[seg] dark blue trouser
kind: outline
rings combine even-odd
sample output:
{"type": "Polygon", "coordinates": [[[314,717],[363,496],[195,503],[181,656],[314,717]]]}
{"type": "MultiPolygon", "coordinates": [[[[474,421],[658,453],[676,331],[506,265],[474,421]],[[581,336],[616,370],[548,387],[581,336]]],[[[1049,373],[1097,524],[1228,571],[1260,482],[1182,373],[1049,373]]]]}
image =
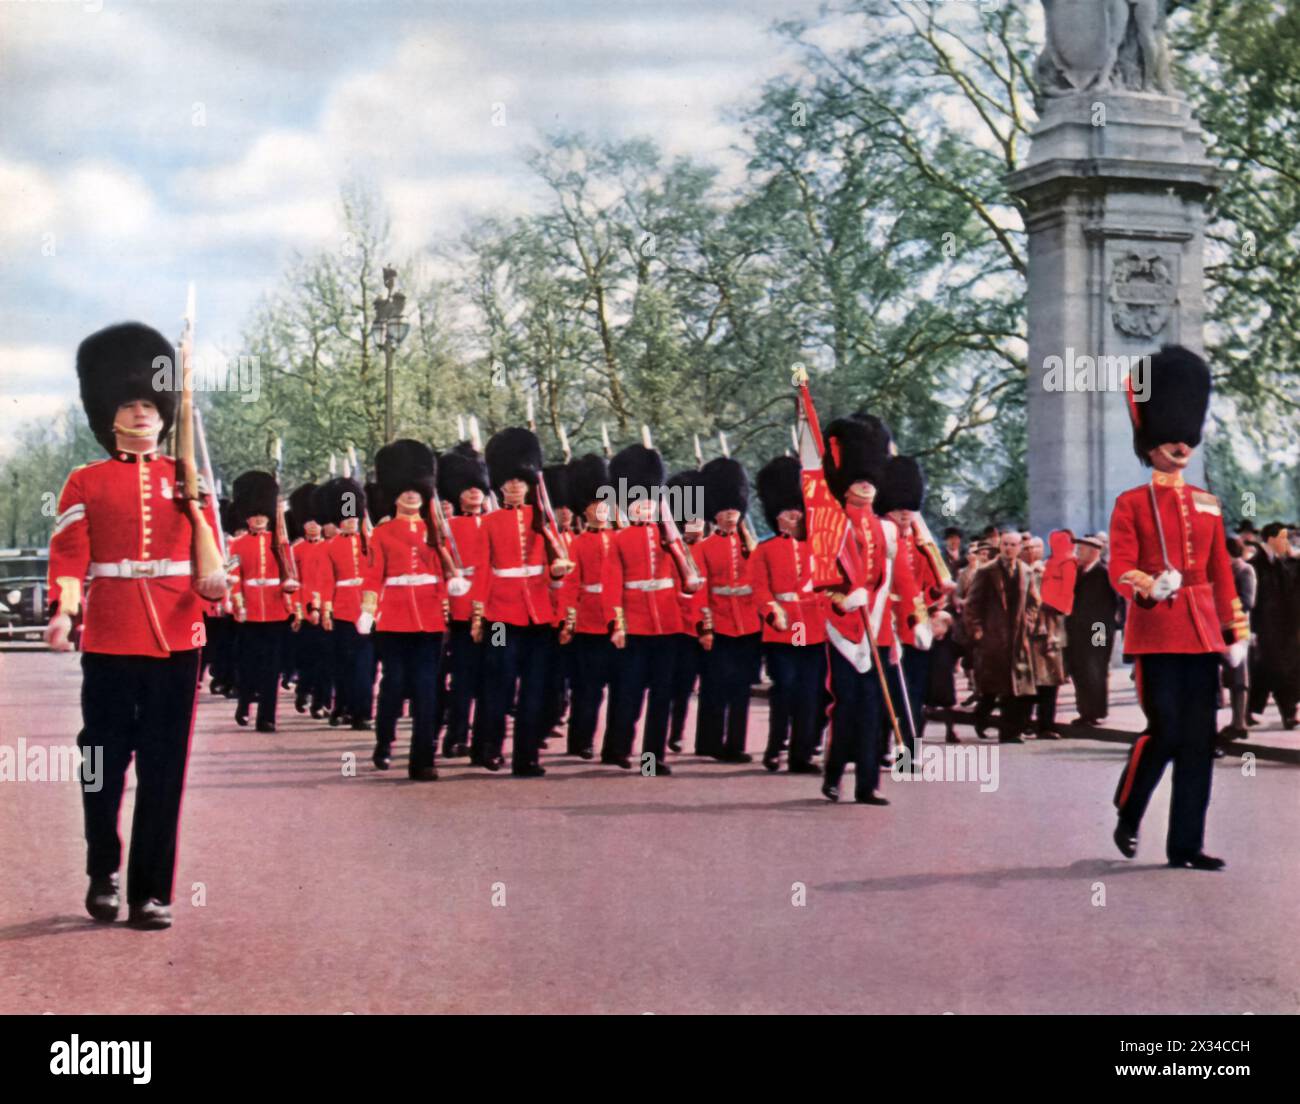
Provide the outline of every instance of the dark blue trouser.
{"type": "Polygon", "coordinates": [[[237,706],[237,715],[246,716],[253,701],[257,702],[256,723],[275,724],[282,654],[289,621],[279,621],[257,622],[248,621],[237,625],[237,632],[240,639],[240,667],[237,706]]]}
{"type": "Polygon", "coordinates": [[[545,682],[544,711],[542,733],[543,738],[562,724],[569,704],[572,652],[568,646],[560,646],[557,631],[553,630],[550,636],[547,651],[547,669],[545,682]]]}
{"type": "MultiPolygon", "coordinates": [[[[887,663],[889,692],[905,745],[910,755],[915,755],[915,740],[923,736],[925,725],[924,707],[929,673],[929,653],[909,645],[903,645],[901,677],[906,687],[906,696],[900,679],[900,666],[887,663]]],[[[882,718],[883,748],[888,748],[892,736],[892,730],[887,713],[882,718]]],[[[882,657],[887,658],[887,652],[882,651],[882,657]]]]}
{"type": "Polygon", "coordinates": [[[449,699],[443,749],[446,756],[452,746],[468,746],[472,711],[476,748],[480,739],[481,719],[481,695],[483,671],[484,645],[473,642],[469,621],[453,621],[448,630],[446,661],[450,668],[449,699]]]}
{"type": "Polygon", "coordinates": [[[772,683],[769,707],[769,733],[765,757],[777,758],[782,746],[788,743],[790,764],[808,764],[815,754],[818,732],[817,714],[825,681],[825,650],[823,645],[798,646],[781,643],[766,643],[764,647],[768,675],[772,683]]]}
{"type": "Polygon", "coordinates": [[[82,796],[89,877],[103,877],[119,871],[122,846],[117,829],[128,766],[135,757],[136,789],[127,876],[127,903],[137,905],[153,897],[170,904],[172,898],[178,827],[200,666],[199,650],[173,652],[164,658],[83,653],[82,728],[77,741],[83,752],[82,796]],[[98,777],[85,777],[97,768],[98,777]]]}
{"type": "Polygon", "coordinates": [[[729,756],[744,753],[751,691],[758,674],[761,635],[727,636],[715,633],[711,650],[704,653],[701,663],[700,692],[696,734],[696,753],[702,755],[729,756]]]}
{"type": "Polygon", "coordinates": [[[401,714],[403,701],[409,698],[411,702],[412,730],[409,770],[433,767],[435,761],[437,688],[442,634],[425,632],[380,632],[375,634],[375,644],[382,670],[376,721],[376,741],[379,746],[391,747],[395,739],[397,722],[401,714]]]}
{"type": "Polygon", "coordinates": [[[331,642],[325,630],[304,620],[297,633],[298,679],[296,690],[296,701],[305,707],[309,700],[313,708],[329,707],[332,684],[332,667],[331,642]]]}
{"type": "Polygon", "coordinates": [[[880,770],[882,718],[885,714],[879,674],[874,668],[861,674],[828,642],[826,648],[829,660],[832,701],[830,721],[831,727],[830,748],[826,763],[825,779],[828,784],[838,785],[848,762],[855,761],[855,796],[867,797],[877,789],[880,770]]]}
{"type": "Polygon", "coordinates": [[[484,722],[483,737],[484,758],[500,756],[504,745],[506,716],[513,697],[515,704],[512,763],[513,771],[537,764],[542,731],[547,651],[554,630],[548,625],[515,626],[497,622],[484,622],[484,654],[483,691],[480,707],[484,722]],[[517,683],[517,696],[513,691],[517,683]]]}
{"type": "Polygon", "coordinates": [[[1167,855],[1172,861],[1199,853],[1203,847],[1205,819],[1210,798],[1216,725],[1218,653],[1192,654],[1144,654],[1137,657],[1140,696],[1148,728],[1134,743],[1116,798],[1120,822],[1136,833],[1153,792],[1170,760],[1174,766],[1172,798],[1166,848],[1167,855]]]}
{"type": "Polygon", "coordinates": [[[673,665],[673,648],[669,637],[627,634],[625,648],[616,653],[610,691],[610,704],[602,755],[617,757],[631,757],[634,745],[636,727],[645,703],[646,715],[642,738],[642,754],[652,753],[656,763],[662,762],[665,756],[672,701],[673,665]]]}
{"type": "Polygon", "coordinates": [[[670,729],[670,741],[679,747],[683,740],[690,699],[695,690],[699,675],[703,651],[696,636],[684,633],[670,635],[673,652],[673,682],[670,729]]]}
{"type": "Polygon", "coordinates": [[[609,681],[615,650],[607,635],[600,633],[575,633],[569,643],[563,646],[572,674],[571,706],[567,737],[567,750],[571,755],[593,750],[600,708],[609,681]]]}
{"type": "Polygon", "coordinates": [[[354,623],[335,619],[332,630],[333,644],[334,714],[346,714],[353,720],[368,719],[371,715],[373,700],[373,642],[371,636],[358,633],[354,623]]]}

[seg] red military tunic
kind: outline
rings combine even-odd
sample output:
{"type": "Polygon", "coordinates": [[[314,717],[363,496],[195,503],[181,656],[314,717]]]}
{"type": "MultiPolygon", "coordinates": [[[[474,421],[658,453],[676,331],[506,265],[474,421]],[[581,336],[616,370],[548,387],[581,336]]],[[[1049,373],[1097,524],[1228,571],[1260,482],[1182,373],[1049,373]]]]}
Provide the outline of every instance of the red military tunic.
{"type": "MultiPolygon", "coordinates": [[[[552,625],[558,628],[563,624],[567,615],[565,596],[566,581],[572,570],[565,575],[558,579],[550,576],[548,584],[550,593],[552,614],[551,621],[552,625]]],[[[577,535],[563,530],[560,534],[561,546],[564,550],[564,558],[572,562],[573,556],[573,543],[577,535]]]]}
{"type": "Polygon", "coordinates": [[[658,525],[653,523],[633,524],[614,534],[604,563],[601,594],[606,623],[624,627],[628,635],[667,635],[683,631],[678,594],[682,583],[676,560],[663,546],[658,525]]]}
{"type": "Polygon", "coordinates": [[[237,558],[232,584],[232,599],[236,607],[244,607],[247,621],[257,623],[287,620],[296,600],[291,593],[284,591],[280,565],[272,546],[272,535],[268,530],[257,533],[249,532],[233,540],[228,548],[230,556],[237,558]]]}
{"type": "Polygon", "coordinates": [[[466,579],[471,585],[471,589],[458,596],[449,596],[451,621],[469,621],[472,615],[472,585],[480,573],[487,571],[487,540],[483,529],[485,514],[473,515],[457,515],[452,517],[449,522],[466,579]]]}
{"type": "MultiPolygon", "coordinates": [[[[860,644],[865,640],[866,615],[870,610],[877,645],[882,650],[895,644],[893,622],[887,603],[880,601],[879,594],[884,584],[891,554],[889,544],[897,541],[897,530],[893,523],[879,519],[869,507],[845,507],[849,529],[846,539],[856,538],[857,562],[852,577],[846,580],[845,596],[859,589],[866,589],[867,605],[844,613],[831,604],[828,617],[828,637],[833,643],[835,634],[850,644],[860,644]]],[[[895,556],[890,584],[890,598],[900,623],[910,619],[914,625],[928,621],[923,597],[918,589],[905,556],[895,556]]]]}
{"type": "Polygon", "coordinates": [[[759,617],[754,599],[751,575],[752,558],[745,555],[742,539],[738,532],[727,534],[717,532],[695,545],[694,556],[709,592],[704,606],[711,613],[714,633],[727,636],[740,636],[758,633],[760,629],[759,617]]]}
{"type": "MultiPolygon", "coordinates": [[[[89,576],[81,649],[91,653],[161,657],[202,646],[204,601],[192,587],[192,524],[187,506],[175,500],[176,466],[174,459],[155,453],[139,454],[118,452],[111,458],[74,469],[59,496],[58,515],[51,540],[48,579],[49,600],[66,613],[75,614],[81,603],[83,581],[89,576]]],[[[215,534],[217,524],[210,503],[205,512],[215,534]]]]}
{"type": "MultiPolygon", "coordinates": [[[[915,528],[911,528],[905,536],[899,536],[898,553],[900,559],[906,558],[908,568],[926,607],[927,615],[931,615],[941,607],[945,599],[945,592],[939,575],[931,558],[922,551],[918,545],[915,528]]],[[[898,619],[899,636],[903,644],[916,647],[914,618],[901,615],[898,619]]]]}
{"type": "Polygon", "coordinates": [[[1201,653],[1225,650],[1225,633],[1232,642],[1248,638],[1248,625],[1235,589],[1219,502],[1214,495],[1184,482],[1181,476],[1156,472],[1150,484],[1124,491],[1117,499],[1110,523],[1110,578],[1117,591],[1128,600],[1124,647],[1126,654],[1174,653],[1201,653]],[[1152,508],[1152,492],[1158,504],[1169,564],[1182,574],[1182,587],[1170,598],[1158,603],[1135,595],[1134,574],[1157,577],[1166,566],[1152,508]]]}
{"type": "Polygon", "coordinates": [[[293,543],[292,547],[301,587],[295,595],[297,611],[304,614],[320,611],[322,607],[321,586],[321,573],[324,568],[322,561],[326,544],[323,538],[318,537],[314,539],[302,538],[293,543]]]}
{"type": "Polygon", "coordinates": [[[339,532],[325,543],[325,548],[319,559],[319,580],[323,611],[331,613],[333,620],[355,622],[362,611],[363,586],[371,576],[372,560],[360,534],[339,532]]]}
{"type": "Polygon", "coordinates": [[[598,530],[587,530],[575,536],[570,545],[570,556],[575,566],[565,577],[561,600],[564,617],[574,619],[574,632],[605,635],[610,630],[603,595],[604,565],[617,534],[609,528],[598,530]]]}
{"type": "Polygon", "coordinates": [[[482,526],[487,550],[486,569],[475,573],[470,595],[486,621],[513,625],[550,624],[553,616],[549,586],[545,538],[533,528],[533,506],[525,505],[517,508],[503,507],[486,516],[482,526]]]}
{"type": "Polygon", "coordinates": [[[428,544],[426,523],[418,516],[399,516],[378,526],[372,534],[371,547],[374,570],[366,589],[377,584],[380,588],[374,629],[385,632],[443,632],[446,627],[441,558],[436,548],[428,544]]]}
{"type": "Polygon", "coordinates": [[[799,642],[803,645],[819,645],[825,642],[825,597],[812,589],[811,547],[808,541],[797,540],[785,534],[779,534],[760,544],[754,554],[752,572],[755,608],[763,618],[762,630],[764,643],[793,644],[796,627],[802,625],[799,642]],[[788,627],[779,631],[766,616],[773,604],[779,604],[786,614],[788,627]]]}

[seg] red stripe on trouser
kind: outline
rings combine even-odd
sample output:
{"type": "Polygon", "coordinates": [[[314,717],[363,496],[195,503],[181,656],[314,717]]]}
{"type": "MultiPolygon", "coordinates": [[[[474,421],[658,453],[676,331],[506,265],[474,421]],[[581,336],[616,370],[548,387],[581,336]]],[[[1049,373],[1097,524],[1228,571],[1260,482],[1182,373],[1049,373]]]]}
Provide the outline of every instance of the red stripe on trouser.
{"type": "Polygon", "coordinates": [[[1129,797],[1135,780],[1137,767],[1141,756],[1142,751],[1151,738],[1149,733],[1144,733],[1138,738],[1133,747],[1125,773],[1119,797],[1117,803],[1117,807],[1122,809],[1129,797]]]}

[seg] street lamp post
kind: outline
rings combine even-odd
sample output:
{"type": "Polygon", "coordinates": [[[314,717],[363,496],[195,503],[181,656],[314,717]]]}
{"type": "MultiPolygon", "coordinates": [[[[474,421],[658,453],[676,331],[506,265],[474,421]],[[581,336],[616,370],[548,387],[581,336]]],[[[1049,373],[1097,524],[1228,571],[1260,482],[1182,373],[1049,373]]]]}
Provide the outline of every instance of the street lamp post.
{"type": "Polygon", "coordinates": [[[409,331],[409,323],[404,320],[405,294],[393,290],[397,275],[396,270],[390,265],[383,268],[383,280],[386,291],[385,297],[374,299],[374,319],[371,332],[375,341],[384,352],[385,358],[385,425],[384,434],[386,443],[393,441],[393,421],[394,357],[397,346],[403,341],[409,331]]]}

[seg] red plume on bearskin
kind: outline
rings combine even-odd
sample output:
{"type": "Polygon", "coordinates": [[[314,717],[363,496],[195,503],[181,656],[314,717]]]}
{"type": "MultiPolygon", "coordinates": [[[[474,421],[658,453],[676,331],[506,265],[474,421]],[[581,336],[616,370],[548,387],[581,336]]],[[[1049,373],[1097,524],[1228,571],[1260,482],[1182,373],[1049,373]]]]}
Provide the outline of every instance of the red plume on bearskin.
{"type": "Polygon", "coordinates": [[[890,455],[891,435],[885,423],[873,415],[858,414],[850,417],[837,419],[828,425],[824,432],[827,447],[823,457],[823,465],[828,487],[842,504],[852,483],[865,480],[878,488],[890,455]]]}
{"type": "Polygon", "coordinates": [[[1126,396],[1133,425],[1133,442],[1135,452],[1142,463],[1150,465],[1149,452],[1165,444],[1183,443],[1193,447],[1200,444],[1212,386],[1209,366],[1198,354],[1180,345],[1166,345],[1150,358],[1145,381],[1141,379],[1142,369],[1138,369],[1138,384],[1146,383],[1145,399],[1136,393],[1132,376],[1126,382],[1126,396]]]}

